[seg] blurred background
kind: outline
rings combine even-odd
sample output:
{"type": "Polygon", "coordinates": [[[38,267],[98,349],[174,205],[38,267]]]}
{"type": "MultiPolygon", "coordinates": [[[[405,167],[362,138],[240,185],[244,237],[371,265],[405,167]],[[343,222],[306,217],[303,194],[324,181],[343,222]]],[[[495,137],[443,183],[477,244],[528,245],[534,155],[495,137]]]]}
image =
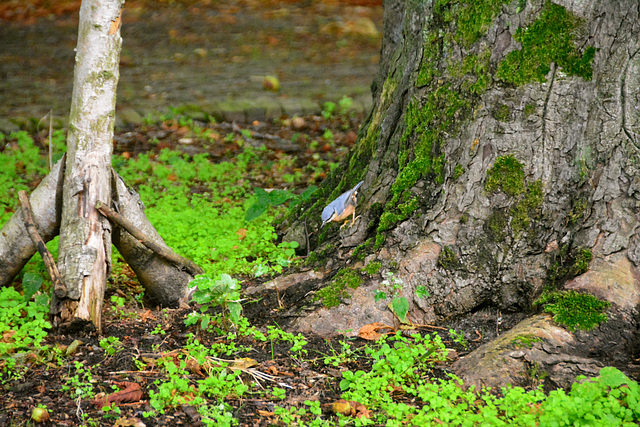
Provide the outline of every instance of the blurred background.
{"type": "MultiPolygon", "coordinates": [[[[134,123],[151,114],[172,107],[192,105],[224,120],[235,121],[267,120],[280,115],[317,114],[324,102],[350,97],[355,108],[366,112],[371,106],[370,84],[376,71],[382,36],[382,0],[219,0],[181,1],[127,0],[123,14],[121,63],[117,102],[118,124],[134,123]]],[[[5,0],[0,3],[0,119],[45,116],[50,109],[58,120],[67,120],[73,81],[74,51],[77,41],[79,0],[5,0]]]]}

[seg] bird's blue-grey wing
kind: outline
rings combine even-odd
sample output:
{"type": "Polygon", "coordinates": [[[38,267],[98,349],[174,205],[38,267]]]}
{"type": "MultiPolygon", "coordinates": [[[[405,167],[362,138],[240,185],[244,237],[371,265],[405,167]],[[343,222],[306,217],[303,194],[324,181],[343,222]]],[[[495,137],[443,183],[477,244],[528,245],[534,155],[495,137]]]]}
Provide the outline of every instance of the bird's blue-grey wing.
{"type": "Polygon", "coordinates": [[[329,220],[333,214],[335,209],[334,204],[335,201],[325,207],[322,212],[321,217],[322,221],[325,222],[329,220]]]}

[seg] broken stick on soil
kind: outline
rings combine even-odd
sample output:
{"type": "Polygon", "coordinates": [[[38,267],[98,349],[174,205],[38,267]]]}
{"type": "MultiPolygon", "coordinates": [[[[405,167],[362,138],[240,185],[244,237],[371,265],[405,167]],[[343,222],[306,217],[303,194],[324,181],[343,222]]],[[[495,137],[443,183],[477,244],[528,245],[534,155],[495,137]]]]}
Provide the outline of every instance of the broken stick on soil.
{"type": "Polygon", "coordinates": [[[166,248],[159,245],[150,239],[140,230],[124,217],[110,209],[99,200],[96,204],[96,209],[103,215],[131,234],[136,239],[145,246],[162,257],[177,265],[183,267],[190,275],[195,276],[204,273],[204,270],[192,261],[181,256],[166,248]]]}
{"type": "Polygon", "coordinates": [[[55,296],[61,299],[67,295],[67,289],[65,284],[61,277],[52,255],[46,246],[45,242],[38,232],[37,227],[33,218],[32,211],[28,196],[25,191],[21,190],[18,194],[21,205],[25,227],[29,235],[41,256],[52,281],[55,296]]]}

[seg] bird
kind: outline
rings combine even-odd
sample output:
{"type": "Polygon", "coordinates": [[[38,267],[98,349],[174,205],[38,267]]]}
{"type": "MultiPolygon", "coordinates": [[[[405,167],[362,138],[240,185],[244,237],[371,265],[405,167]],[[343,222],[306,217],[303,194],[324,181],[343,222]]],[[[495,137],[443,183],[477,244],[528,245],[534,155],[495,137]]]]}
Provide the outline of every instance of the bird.
{"type": "MultiPolygon", "coordinates": [[[[365,181],[361,181],[353,188],[347,191],[342,194],[323,209],[321,217],[323,222],[321,228],[331,221],[336,222],[345,221],[351,214],[352,218],[351,226],[355,221],[355,211],[357,204],[357,193],[359,188],[365,181]]],[[[346,221],[342,224],[341,228],[346,225],[346,221]]]]}

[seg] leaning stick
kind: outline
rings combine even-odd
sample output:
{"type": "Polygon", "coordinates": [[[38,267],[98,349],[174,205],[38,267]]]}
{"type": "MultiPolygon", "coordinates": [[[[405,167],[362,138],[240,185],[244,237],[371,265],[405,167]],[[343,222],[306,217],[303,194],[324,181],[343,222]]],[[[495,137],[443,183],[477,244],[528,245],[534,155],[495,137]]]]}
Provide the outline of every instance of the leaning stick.
{"type": "Polygon", "coordinates": [[[28,196],[24,190],[18,192],[21,205],[25,226],[30,237],[41,256],[52,281],[55,296],[62,300],[67,294],[67,288],[61,276],[51,253],[46,246],[44,241],[38,232],[37,227],[33,218],[32,211],[28,196]]]}
{"type": "Polygon", "coordinates": [[[105,217],[112,221],[132,235],[136,239],[145,246],[162,257],[177,265],[184,267],[187,272],[193,276],[204,273],[204,270],[192,261],[181,256],[169,249],[158,244],[147,237],[144,233],[128,220],[116,212],[107,207],[103,202],[97,200],[95,208],[105,217]]]}

